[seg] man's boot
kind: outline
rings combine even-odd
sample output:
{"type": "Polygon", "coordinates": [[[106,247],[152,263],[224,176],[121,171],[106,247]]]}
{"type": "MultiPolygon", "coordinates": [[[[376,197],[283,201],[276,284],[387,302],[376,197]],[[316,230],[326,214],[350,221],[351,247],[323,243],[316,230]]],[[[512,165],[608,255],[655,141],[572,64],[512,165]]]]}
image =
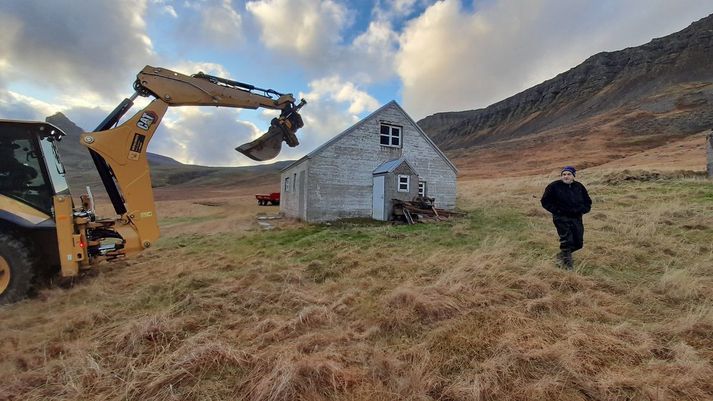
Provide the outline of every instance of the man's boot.
{"type": "Polygon", "coordinates": [[[557,254],[556,259],[556,263],[557,267],[562,268],[566,268],[566,263],[565,252],[563,251],[561,251],[557,254]]]}
{"type": "Polygon", "coordinates": [[[563,251],[562,254],[563,264],[565,269],[569,271],[573,271],[573,261],[572,252],[568,251],[563,251]]]}

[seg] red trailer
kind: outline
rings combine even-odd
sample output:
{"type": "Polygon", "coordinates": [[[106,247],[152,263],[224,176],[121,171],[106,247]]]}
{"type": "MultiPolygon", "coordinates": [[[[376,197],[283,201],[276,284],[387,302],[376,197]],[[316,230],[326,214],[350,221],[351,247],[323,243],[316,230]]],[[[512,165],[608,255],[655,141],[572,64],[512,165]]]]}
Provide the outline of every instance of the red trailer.
{"type": "Polygon", "coordinates": [[[280,203],[280,193],[278,192],[273,192],[275,193],[265,194],[259,194],[255,195],[258,203],[258,205],[264,206],[269,205],[279,205],[280,203]]]}

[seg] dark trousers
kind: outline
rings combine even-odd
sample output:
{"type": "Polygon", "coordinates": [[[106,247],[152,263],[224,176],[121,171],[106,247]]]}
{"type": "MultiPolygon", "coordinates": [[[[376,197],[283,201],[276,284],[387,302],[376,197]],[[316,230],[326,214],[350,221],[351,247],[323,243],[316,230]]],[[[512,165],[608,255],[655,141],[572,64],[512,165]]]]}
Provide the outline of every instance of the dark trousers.
{"type": "Polygon", "coordinates": [[[582,219],[582,217],[570,217],[553,215],[553,221],[559,236],[561,252],[570,253],[580,249],[583,247],[583,241],[584,229],[582,219]]]}

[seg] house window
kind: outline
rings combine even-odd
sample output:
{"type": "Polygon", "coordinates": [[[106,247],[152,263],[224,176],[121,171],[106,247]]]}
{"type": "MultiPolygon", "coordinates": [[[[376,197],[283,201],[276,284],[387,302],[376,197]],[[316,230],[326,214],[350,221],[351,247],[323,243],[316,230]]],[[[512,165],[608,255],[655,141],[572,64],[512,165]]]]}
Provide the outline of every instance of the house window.
{"type": "Polygon", "coordinates": [[[398,175],[398,187],[397,191],[400,192],[409,192],[409,186],[410,176],[406,175],[398,175]]]}
{"type": "Polygon", "coordinates": [[[418,195],[424,197],[422,196],[426,196],[426,182],[424,181],[419,181],[418,188],[418,195]]]}
{"type": "Polygon", "coordinates": [[[401,139],[402,127],[398,126],[384,124],[382,123],[380,127],[380,144],[384,146],[401,147],[401,139]]]}
{"type": "Polygon", "coordinates": [[[285,192],[289,192],[290,186],[290,177],[286,177],[284,183],[284,190],[285,192]]]}
{"type": "Polygon", "coordinates": [[[292,191],[294,192],[296,187],[297,175],[296,173],[293,174],[292,191]]]}

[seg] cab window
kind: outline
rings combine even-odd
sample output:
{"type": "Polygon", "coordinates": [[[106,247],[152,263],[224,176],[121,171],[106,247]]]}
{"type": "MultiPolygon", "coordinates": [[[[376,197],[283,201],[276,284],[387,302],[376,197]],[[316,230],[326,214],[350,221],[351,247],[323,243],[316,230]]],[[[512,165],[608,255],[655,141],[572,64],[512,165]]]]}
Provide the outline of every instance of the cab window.
{"type": "Polygon", "coordinates": [[[17,199],[46,212],[51,211],[52,203],[52,192],[41,167],[42,154],[35,138],[0,138],[0,194],[17,199]]]}
{"type": "Polygon", "coordinates": [[[54,190],[54,194],[69,194],[69,190],[65,175],[65,170],[60,158],[57,147],[57,142],[50,137],[46,137],[41,139],[40,143],[44,156],[48,173],[54,190]]]}

